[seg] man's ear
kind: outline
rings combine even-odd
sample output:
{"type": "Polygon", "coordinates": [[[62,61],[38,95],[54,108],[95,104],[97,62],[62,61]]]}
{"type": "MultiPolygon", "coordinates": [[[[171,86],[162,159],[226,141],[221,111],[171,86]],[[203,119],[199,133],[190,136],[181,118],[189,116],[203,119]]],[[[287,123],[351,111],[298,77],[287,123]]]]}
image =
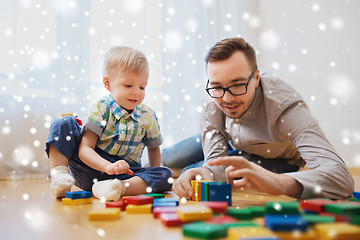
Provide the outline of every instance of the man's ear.
{"type": "Polygon", "coordinates": [[[255,75],[256,84],[256,88],[257,88],[260,82],[260,72],[258,69],[255,75]]]}
{"type": "Polygon", "coordinates": [[[105,88],[109,91],[111,90],[110,85],[109,78],[105,76],[104,78],[103,76],[103,84],[105,88]]]}

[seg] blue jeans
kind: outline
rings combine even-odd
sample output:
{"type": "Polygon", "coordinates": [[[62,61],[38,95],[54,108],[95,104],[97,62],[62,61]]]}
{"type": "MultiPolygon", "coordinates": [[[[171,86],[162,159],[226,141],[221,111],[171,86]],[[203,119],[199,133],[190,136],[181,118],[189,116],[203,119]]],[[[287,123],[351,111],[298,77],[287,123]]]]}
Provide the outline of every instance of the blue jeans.
{"type": "MultiPolygon", "coordinates": [[[[204,162],[204,156],[202,148],[201,139],[201,133],[192,137],[186,139],[169,147],[165,148],[162,152],[162,161],[165,166],[172,168],[184,168],[183,172],[190,168],[201,167],[204,162]]],[[[288,164],[286,160],[280,158],[272,159],[264,158],[254,154],[249,154],[243,151],[240,151],[232,148],[230,144],[228,145],[229,151],[229,156],[242,156],[248,160],[257,164],[268,170],[276,173],[295,172],[299,170],[299,166],[293,165],[288,164]]]]}
{"type": "MultiPolygon", "coordinates": [[[[80,160],[78,153],[80,143],[82,136],[80,127],[73,117],[69,116],[65,116],[54,121],[50,127],[49,136],[46,145],[46,153],[49,154],[49,149],[50,145],[56,147],[69,161],[69,166],[71,173],[75,180],[75,185],[84,190],[91,191],[94,179],[100,180],[114,179],[125,180],[135,176],[142,178],[151,187],[153,192],[162,192],[170,190],[173,186],[167,181],[172,175],[169,169],[162,167],[155,167],[143,168],[139,163],[127,161],[130,166],[130,169],[135,173],[132,175],[125,174],[115,175],[109,175],[103,172],[101,172],[90,167],[80,160]]],[[[95,151],[103,158],[113,163],[121,159],[119,156],[111,155],[99,148],[95,147],[95,151]]]]}

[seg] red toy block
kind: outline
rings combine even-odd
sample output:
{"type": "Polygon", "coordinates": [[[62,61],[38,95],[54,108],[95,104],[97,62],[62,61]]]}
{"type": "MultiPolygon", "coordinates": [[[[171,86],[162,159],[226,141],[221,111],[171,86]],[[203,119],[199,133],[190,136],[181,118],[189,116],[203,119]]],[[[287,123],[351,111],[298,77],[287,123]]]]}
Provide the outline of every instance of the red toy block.
{"type": "Polygon", "coordinates": [[[351,218],[350,216],[342,215],[335,214],[327,212],[323,212],[319,213],[319,216],[330,216],[335,217],[335,222],[351,222],[351,218]]]}
{"type": "Polygon", "coordinates": [[[183,224],[183,223],[180,219],[177,213],[164,213],[160,214],[160,217],[159,217],[162,223],[163,224],[168,227],[177,227],[183,224]]]}
{"type": "Polygon", "coordinates": [[[300,207],[303,209],[309,210],[311,211],[321,213],[319,212],[324,212],[324,207],[326,204],[330,204],[334,203],[333,201],[324,199],[307,199],[309,200],[304,200],[300,201],[300,207]]]}
{"type": "Polygon", "coordinates": [[[114,202],[106,202],[106,208],[119,208],[122,210],[120,211],[125,211],[126,207],[127,204],[123,201],[123,198],[122,200],[114,202]]]}
{"type": "Polygon", "coordinates": [[[238,219],[235,218],[227,215],[223,216],[220,216],[214,217],[210,220],[206,221],[207,223],[218,224],[231,223],[238,222],[238,219]]]}
{"type": "Polygon", "coordinates": [[[146,196],[141,195],[137,196],[124,198],[124,202],[127,204],[137,205],[152,204],[153,204],[154,200],[155,199],[151,196],[146,196]]]}
{"type": "Polygon", "coordinates": [[[204,205],[212,209],[213,211],[213,213],[226,213],[227,211],[228,206],[228,202],[222,201],[203,201],[205,202],[201,202],[198,204],[204,205]]]}
{"type": "Polygon", "coordinates": [[[176,213],[177,211],[177,207],[156,207],[154,208],[153,209],[153,214],[154,218],[159,218],[162,213],[176,213]]]}

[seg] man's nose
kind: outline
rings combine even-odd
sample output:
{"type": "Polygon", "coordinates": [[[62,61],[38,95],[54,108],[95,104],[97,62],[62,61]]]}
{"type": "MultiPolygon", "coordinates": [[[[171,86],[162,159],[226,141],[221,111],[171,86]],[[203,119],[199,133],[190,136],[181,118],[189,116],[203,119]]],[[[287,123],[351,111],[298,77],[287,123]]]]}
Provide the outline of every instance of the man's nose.
{"type": "Polygon", "coordinates": [[[228,102],[230,102],[236,97],[229,92],[230,91],[225,91],[223,98],[223,101],[228,102]]]}

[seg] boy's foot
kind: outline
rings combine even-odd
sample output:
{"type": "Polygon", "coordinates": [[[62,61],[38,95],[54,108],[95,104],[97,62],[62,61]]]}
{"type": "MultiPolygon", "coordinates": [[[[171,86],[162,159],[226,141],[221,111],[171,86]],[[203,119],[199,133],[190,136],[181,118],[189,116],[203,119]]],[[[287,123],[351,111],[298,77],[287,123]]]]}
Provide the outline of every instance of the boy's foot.
{"type": "Polygon", "coordinates": [[[68,167],[64,166],[57,166],[52,169],[50,175],[51,173],[51,181],[50,188],[54,194],[56,198],[61,198],[65,197],[65,192],[71,191],[71,187],[72,187],[75,181],[73,177],[70,174],[68,167]]]}
{"type": "Polygon", "coordinates": [[[107,201],[117,201],[125,194],[126,188],[125,184],[119,180],[117,179],[108,179],[110,180],[99,181],[95,183],[94,184],[92,188],[92,192],[95,197],[100,199],[104,199],[107,201]]]}

